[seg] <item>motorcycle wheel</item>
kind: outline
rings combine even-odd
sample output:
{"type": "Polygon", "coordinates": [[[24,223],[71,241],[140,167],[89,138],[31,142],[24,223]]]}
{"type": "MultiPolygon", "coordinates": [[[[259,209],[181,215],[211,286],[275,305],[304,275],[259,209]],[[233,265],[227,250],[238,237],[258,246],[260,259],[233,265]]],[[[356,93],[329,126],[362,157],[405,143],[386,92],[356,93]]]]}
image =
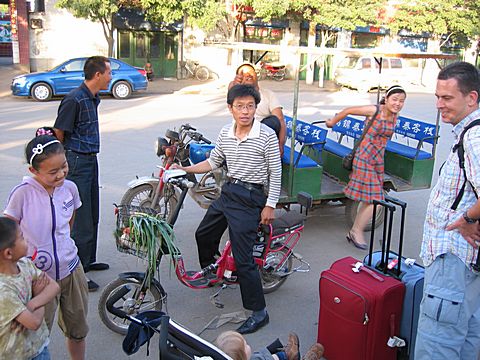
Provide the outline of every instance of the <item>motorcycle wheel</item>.
{"type": "MultiPolygon", "coordinates": [[[[263,267],[259,269],[262,282],[262,287],[265,295],[266,294],[273,292],[276,290],[286,281],[287,277],[283,277],[279,275],[267,270],[263,267]]],[[[285,248],[281,250],[274,252],[270,252],[267,256],[266,263],[272,265],[270,266],[276,267],[285,256],[289,249],[285,248]]],[[[275,273],[280,273],[284,272],[287,273],[291,271],[293,266],[293,260],[291,255],[284,263],[282,267],[275,273]]]]}
{"type": "Polygon", "coordinates": [[[135,316],[141,312],[149,310],[156,310],[161,311],[162,307],[162,295],[157,288],[152,285],[147,291],[144,297],[139,305],[136,304],[136,300],[139,294],[137,293],[142,284],[138,281],[127,279],[117,278],[106,286],[103,291],[98,302],[98,312],[103,323],[111,330],[119,334],[126,335],[130,321],[125,319],[122,319],[108,312],[106,305],[108,299],[117,291],[125,285],[129,285],[131,290],[124,296],[112,305],[117,308],[122,310],[128,314],[135,316]]]}
{"type": "Polygon", "coordinates": [[[273,79],[277,81],[283,81],[285,77],[285,69],[280,69],[282,70],[279,70],[275,73],[273,75],[273,79]]]}
{"type": "Polygon", "coordinates": [[[163,201],[164,194],[167,188],[167,187],[164,188],[164,192],[160,195],[156,204],[152,204],[153,199],[155,194],[155,187],[151,184],[143,184],[137,186],[133,188],[128,189],[124,195],[121,201],[121,205],[133,206],[146,208],[153,209],[158,214],[166,215],[164,213],[170,214],[175,207],[177,203],[177,198],[175,195],[169,196],[167,204],[163,201]],[[165,205],[168,207],[165,210],[165,205]]]}

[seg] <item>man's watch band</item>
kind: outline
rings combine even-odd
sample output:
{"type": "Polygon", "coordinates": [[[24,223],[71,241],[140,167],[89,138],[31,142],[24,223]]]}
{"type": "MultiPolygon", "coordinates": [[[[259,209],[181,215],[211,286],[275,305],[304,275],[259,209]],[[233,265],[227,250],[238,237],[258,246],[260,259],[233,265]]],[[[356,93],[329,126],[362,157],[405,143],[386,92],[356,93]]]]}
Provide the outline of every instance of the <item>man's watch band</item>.
{"type": "Polygon", "coordinates": [[[464,212],[463,215],[464,220],[469,224],[472,224],[478,221],[478,219],[473,219],[468,216],[468,210],[464,212]]]}

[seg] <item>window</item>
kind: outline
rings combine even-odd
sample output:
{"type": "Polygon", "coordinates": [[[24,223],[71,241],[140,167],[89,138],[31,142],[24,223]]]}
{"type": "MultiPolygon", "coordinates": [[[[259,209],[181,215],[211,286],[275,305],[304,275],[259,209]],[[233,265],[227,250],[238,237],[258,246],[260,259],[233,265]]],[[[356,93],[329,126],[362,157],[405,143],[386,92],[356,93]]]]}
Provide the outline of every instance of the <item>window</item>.
{"type": "Polygon", "coordinates": [[[389,69],[390,67],[388,59],[382,59],[382,69],[389,69]]]}
{"type": "Polygon", "coordinates": [[[136,58],[146,58],[146,43],[145,34],[141,33],[136,33],[136,55],[135,53],[136,58]]]}
{"type": "Polygon", "coordinates": [[[176,47],[175,36],[171,34],[165,34],[165,49],[164,51],[165,59],[169,60],[173,60],[175,59],[176,47]]]}
{"type": "Polygon", "coordinates": [[[111,69],[112,70],[118,70],[120,67],[120,63],[116,62],[112,60],[110,61],[111,69]]]}
{"type": "Polygon", "coordinates": [[[29,8],[28,8],[30,12],[45,12],[45,0],[31,0],[29,1],[28,2],[29,8]]]}
{"type": "Polygon", "coordinates": [[[341,62],[338,67],[341,68],[346,68],[353,69],[356,65],[358,61],[359,58],[357,57],[345,57],[341,62]]]}
{"type": "Polygon", "coordinates": [[[119,45],[120,49],[119,50],[119,57],[122,58],[130,58],[130,33],[126,32],[120,32],[119,37],[119,45]]]}
{"type": "Polygon", "coordinates": [[[64,66],[65,71],[83,71],[85,60],[75,60],[69,63],[64,66]]]}
{"type": "Polygon", "coordinates": [[[392,59],[390,60],[391,64],[391,68],[394,69],[403,68],[402,63],[400,59],[392,59]]]}
{"type": "Polygon", "coordinates": [[[160,33],[154,33],[151,38],[150,41],[150,58],[154,58],[156,59],[160,57],[160,50],[161,38],[160,33]]]}
{"type": "Polygon", "coordinates": [[[362,60],[362,64],[361,68],[364,69],[370,69],[371,67],[371,59],[369,58],[363,58],[362,60]]]}

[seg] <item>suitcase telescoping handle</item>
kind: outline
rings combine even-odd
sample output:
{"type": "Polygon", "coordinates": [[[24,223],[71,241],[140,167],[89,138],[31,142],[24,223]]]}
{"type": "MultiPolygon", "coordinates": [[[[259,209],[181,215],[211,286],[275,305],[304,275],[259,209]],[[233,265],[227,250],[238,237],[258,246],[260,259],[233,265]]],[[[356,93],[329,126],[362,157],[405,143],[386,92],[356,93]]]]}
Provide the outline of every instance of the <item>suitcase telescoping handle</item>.
{"type": "Polygon", "coordinates": [[[394,270],[388,268],[388,264],[391,242],[391,237],[393,226],[393,216],[396,208],[393,204],[400,206],[402,210],[399,243],[398,257],[396,267],[396,276],[400,278],[401,272],[401,259],[403,247],[403,242],[405,218],[406,203],[398,199],[392,197],[386,196],[384,201],[374,200],[373,204],[374,206],[372,220],[372,228],[370,242],[368,261],[368,266],[372,266],[372,259],[374,244],[375,222],[377,211],[377,206],[379,205],[385,208],[383,233],[383,237],[381,258],[379,266],[380,271],[381,269],[386,275],[389,270],[394,270]]]}
{"type": "MultiPolygon", "coordinates": [[[[397,276],[398,277],[400,277],[401,273],[401,262],[403,249],[404,233],[405,222],[406,212],[407,203],[396,198],[391,197],[386,195],[385,199],[386,201],[399,206],[402,209],[401,214],[401,219],[399,239],[398,259],[397,276]]],[[[388,256],[387,254],[386,260],[388,261],[388,256]]]]}
{"type": "Polygon", "coordinates": [[[391,226],[389,226],[389,222],[393,223],[393,214],[396,210],[395,206],[389,204],[385,201],[374,200],[373,202],[372,227],[370,241],[368,261],[368,266],[372,266],[372,261],[374,245],[374,240],[376,224],[377,208],[378,205],[383,206],[385,210],[384,215],[383,237],[382,246],[381,258],[379,266],[380,270],[386,269],[386,263],[388,260],[388,255],[385,261],[386,245],[388,250],[387,253],[389,252],[390,243],[391,239],[391,226]]]}

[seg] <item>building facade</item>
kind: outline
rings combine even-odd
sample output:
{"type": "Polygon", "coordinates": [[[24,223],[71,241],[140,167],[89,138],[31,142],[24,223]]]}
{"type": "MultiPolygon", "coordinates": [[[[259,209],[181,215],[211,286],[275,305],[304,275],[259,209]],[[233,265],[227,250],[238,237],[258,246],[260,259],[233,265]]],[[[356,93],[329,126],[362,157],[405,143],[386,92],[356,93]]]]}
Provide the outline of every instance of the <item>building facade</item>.
{"type": "MultiPolygon", "coordinates": [[[[288,50],[288,46],[320,46],[320,26],[312,32],[308,23],[289,19],[275,19],[265,22],[256,18],[253,9],[246,9],[242,14],[239,38],[248,43],[257,43],[269,45],[280,45],[280,51],[244,50],[229,50],[216,46],[208,46],[226,40],[225,35],[214,32],[207,34],[200,30],[181,23],[166,26],[147,21],[141,12],[130,10],[121,10],[114,19],[114,57],[136,66],[143,67],[147,63],[151,64],[156,76],[165,77],[181,78],[189,75],[182,66],[186,60],[193,60],[207,66],[221,77],[225,74],[231,76],[232,68],[245,61],[255,63],[259,60],[286,64],[291,76],[298,61],[298,57],[288,50]]],[[[13,62],[34,71],[46,70],[72,57],[108,54],[108,47],[101,24],[74,17],[69,11],[55,7],[56,1],[34,0],[0,0],[9,2],[11,29],[11,43],[13,62]]],[[[427,51],[428,41],[428,34],[416,35],[404,31],[392,37],[384,27],[358,27],[352,32],[347,32],[340,29],[326,46],[346,48],[368,48],[386,46],[399,50],[407,48],[423,51],[427,51]]],[[[300,77],[310,82],[319,78],[332,79],[334,67],[340,61],[331,56],[321,59],[305,54],[300,62],[304,65],[314,64],[314,66],[306,66],[300,77]]],[[[236,7],[229,5],[233,18],[238,15],[236,7]]]]}

